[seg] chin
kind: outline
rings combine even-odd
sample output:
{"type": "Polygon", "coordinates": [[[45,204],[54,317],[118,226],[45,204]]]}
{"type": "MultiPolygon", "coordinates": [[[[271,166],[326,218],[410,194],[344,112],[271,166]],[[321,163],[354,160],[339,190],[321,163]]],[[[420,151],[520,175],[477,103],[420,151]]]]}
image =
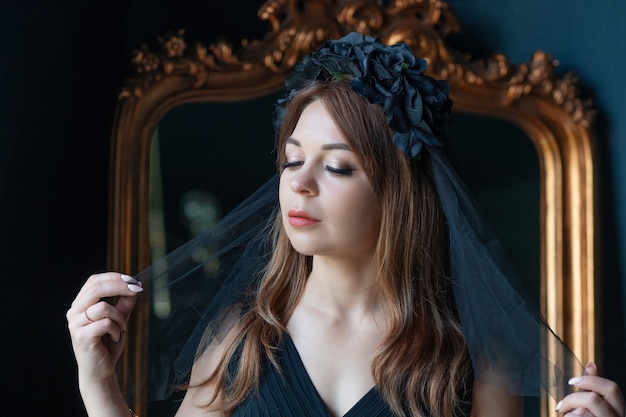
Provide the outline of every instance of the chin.
{"type": "Polygon", "coordinates": [[[302,255],[307,256],[312,256],[318,253],[317,252],[317,251],[305,245],[294,245],[292,242],[292,246],[295,251],[302,255]]]}
{"type": "Polygon", "coordinates": [[[328,253],[328,249],[329,249],[327,245],[320,245],[320,242],[312,239],[290,239],[290,243],[293,249],[300,254],[307,256],[311,256],[323,254],[328,253]]]}

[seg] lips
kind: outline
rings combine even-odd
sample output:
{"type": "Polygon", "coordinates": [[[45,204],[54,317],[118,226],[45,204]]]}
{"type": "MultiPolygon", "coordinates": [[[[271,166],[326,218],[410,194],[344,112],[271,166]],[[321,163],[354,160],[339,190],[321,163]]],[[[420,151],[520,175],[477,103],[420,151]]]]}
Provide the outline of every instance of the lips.
{"type": "Polygon", "coordinates": [[[292,209],[288,211],[288,220],[290,225],[297,227],[305,227],[314,225],[320,222],[319,220],[312,217],[304,211],[292,209]]]}

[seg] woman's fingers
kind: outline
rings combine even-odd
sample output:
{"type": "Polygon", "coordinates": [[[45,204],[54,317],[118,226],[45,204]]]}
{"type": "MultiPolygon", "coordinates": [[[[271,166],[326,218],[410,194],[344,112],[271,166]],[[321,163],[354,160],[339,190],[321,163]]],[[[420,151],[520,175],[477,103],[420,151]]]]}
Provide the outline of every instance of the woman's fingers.
{"type": "Polygon", "coordinates": [[[586,391],[577,393],[578,394],[586,394],[587,400],[595,404],[603,404],[607,403],[615,411],[615,415],[621,417],[626,417],[625,405],[623,396],[617,384],[613,381],[594,375],[587,375],[575,378],[570,382],[578,388],[586,391]]]}
{"type": "Polygon", "coordinates": [[[105,321],[105,328],[108,328],[106,321],[110,321],[121,331],[125,331],[127,316],[116,307],[105,301],[100,301],[97,303],[84,309],[83,315],[86,321],[86,324],[96,323],[101,321],[105,321]]]}
{"type": "Polygon", "coordinates": [[[564,417],[596,417],[587,410],[585,409],[577,409],[572,411],[565,414],[564,417]]]}
{"type": "Polygon", "coordinates": [[[110,272],[99,274],[95,274],[89,277],[77,295],[66,315],[72,339],[79,345],[90,345],[94,343],[99,343],[99,339],[108,334],[113,342],[118,342],[125,330],[127,320],[137,301],[137,294],[143,291],[142,284],[134,278],[120,273],[110,272]],[[112,303],[112,299],[116,300],[114,306],[112,303]]]}
{"type": "MultiPolygon", "coordinates": [[[[118,273],[110,272],[108,273],[96,274],[91,276],[82,287],[68,312],[68,320],[70,315],[81,313],[82,314],[89,308],[104,299],[108,299],[127,296],[134,297],[138,293],[143,291],[141,283],[132,277],[118,273]]],[[[130,302],[121,303],[118,308],[123,315],[128,316],[134,305],[134,300],[130,302]]],[[[90,314],[89,317],[93,318],[90,314]]]]}
{"type": "Polygon", "coordinates": [[[563,399],[558,410],[557,411],[570,413],[573,415],[603,417],[625,417],[622,415],[618,414],[616,409],[613,408],[609,402],[595,392],[589,391],[570,394],[563,399]]]}
{"type": "Polygon", "coordinates": [[[66,315],[72,343],[79,368],[82,380],[100,381],[111,377],[115,371],[115,365],[123,349],[123,337],[128,319],[137,301],[137,294],[143,291],[142,284],[134,278],[114,271],[100,274],[95,274],[88,278],[76,297],[66,315]]]}
{"type": "Polygon", "coordinates": [[[572,378],[569,383],[579,389],[577,393],[570,394],[563,399],[559,404],[556,411],[567,412],[566,416],[571,415],[603,417],[626,417],[626,406],[623,395],[615,382],[598,376],[597,368],[594,363],[589,363],[586,368],[584,375],[572,378]]]}

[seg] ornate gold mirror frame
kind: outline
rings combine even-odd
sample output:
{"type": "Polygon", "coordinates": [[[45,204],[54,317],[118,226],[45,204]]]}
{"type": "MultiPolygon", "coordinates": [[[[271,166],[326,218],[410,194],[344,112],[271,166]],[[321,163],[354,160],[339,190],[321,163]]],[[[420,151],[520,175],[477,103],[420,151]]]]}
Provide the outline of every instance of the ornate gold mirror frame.
{"type": "MultiPolygon", "coordinates": [[[[555,69],[558,63],[540,51],[536,52],[528,64],[512,65],[504,55],[495,55],[484,61],[475,61],[453,50],[446,42],[446,35],[461,32],[456,18],[446,4],[437,0],[396,0],[383,7],[380,1],[350,0],[270,0],[259,10],[259,17],[269,22],[271,29],[262,40],[245,41],[237,49],[224,42],[190,47],[185,43],[183,30],[160,39],[160,51],[152,52],[146,48],[136,51],[133,61],[136,72],[121,91],[112,134],[109,266],[115,270],[137,273],[150,263],[148,226],[150,145],[156,125],[168,110],[185,103],[234,101],[254,98],[283,89],[283,79],[300,58],[328,38],[355,31],[377,36],[389,43],[403,41],[409,44],[417,56],[428,59],[430,75],[449,81],[455,110],[508,119],[524,130],[532,140],[538,152],[541,175],[540,208],[541,230],[541,309],[551,326],[581,359],[596,358],[595,334],[594,217],[594,156],[590,131],[591,109],[578,96],[575,77],[570,74],[558,79],[555,69]]],[[[124,389],[133,390],[138,415],[147,414],[143,385],[146,369],[144,361],[148,338],[149,298],[143,296],[128,326],[127,346],[120,368],[120,379],[124,389]]],[[[544,401],[542,415],[552,415],[553,408],[544,401]]]]}

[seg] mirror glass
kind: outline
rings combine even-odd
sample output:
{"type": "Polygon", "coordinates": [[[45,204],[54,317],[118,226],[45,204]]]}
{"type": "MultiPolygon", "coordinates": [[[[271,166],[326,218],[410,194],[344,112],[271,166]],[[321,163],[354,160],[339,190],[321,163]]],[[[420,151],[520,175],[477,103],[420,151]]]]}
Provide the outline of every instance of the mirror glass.
{"type": "MultiPolygon", "coordinates": [[[[113,126],[112,148],[110,269],[137,272],[204,230],[274,174],[272,112],[279,93],[258,97],[282,88],[285,72],[312,47],[311,26],[293,22],[315,22],[317,36],[329,28],[343,33],[358,27],[394,41],[403,40],[429,56],[438,75],[450,83],[456,109],[467,111],[454,113],[451,136],[458,167],[509,256],[512,266],[532,300],[541,306],[547,321],[579,357],[595,357],[595,329],[594,162],[590,131],[591,113],[588,103],[579,99],[575,76],[557,77],[556,60],[537,50],[528,64],[513,65],[500,53],[480,62],[449,48],[445,39],[460,29],[456,19],[444,2],[405,2],[390,10],[374,1],[366,12],[346,21],[344,11],[345,2],[330,2],[321,14],[318,2],[303,1],[301,8],[264,7],[273,29],[262,41],[250,43],[237,52],[223,42],[184,53],[182,31],[162,39],[160,52],[140,51],[133,59],[137,72],[122,90],[113,126]],[[382,18],[369,20],[370,12],[382,18]]],[[[174,415],[147,410],[145,384],[150,326],[182,300],[171,300],[159,288],[151,288],[155,298],[139,303],[129,325],[127,354],[120,360],[120,382],[141,416],[174,415]]],[[[533,415],[554,416],[554,403],[548,398],[533,415]]]]}
{"type": "Polygon", "coordinates": [[[504,119],[459,112],[454,112],[452,125],[449,130],[452,148],[455,156],[458,170],[472,192],[480,209],[502,243],[513,268],[532,301],[539,307],[541,285],[540,280],[540,229],[540,170],[537,150],[528,135],[516,125],[504,119]]]}
{"type": "Polygon", "coordinates": [[[170,110],[160,121],[154,134],[151,151],[151,208],[155,218],[162,217],[161,225],[151,229],[151,239],[160,247],[153,246],[153,262],[162,256],[161,250],[169,252],[200,233],[234,207],[275,173],[275,164],[273,118],[274,102],[282,96],[281,92],[254,99],[227,103],[206,102],[181,105],[170,110]]]}
{"type": "MultiPolygon", "coordinates": [[[[151,185],[150,235],[153,261],[210,227],[275,173],[274,133],[272,123],[274,104],[282,92],[263,97],[235,103],[198,103],[182,105],[171,110],[160,122],[153,138],[150,181],[151,185]]],[[[474,195],[478,205],[500,239],[514,269],[531,300],[539,307],[540,301],[540,170],[537,152],[526,132],[507,120],[455,111],[449,133],[457,169],[474,195]]],[[[165,288],[154,288],[149,324],[158,326],[159,320],[167,317],[171,308],[183,300],[171,300],[165,288]]],[[[150,417],[174,415],[177,405],[175,401],[150,405],[150,417]]],[[[537,415],[539,404],[534,398],[526,404],[526,415],[537,415]]]]}
{"type": "MultiPolygon", "coordinates": [[[[151,261],[157,261],[176,248],[209,228],[266,181],[275,173],[273,114],[274,104],[283,92],[252,99],[234,102],[207,102],[179,105],[170,110],[158,123],[151,142],[150,173],[149,233],[151,261]]],[[[156,282],[151,294],[149,325],[151,329],[157,329],[172,310],[194,301],[172,299],[167,288],[167,278],[161,278],[156,282]]],[[[150,417],[173,416],[183,394],[175,394],[172,400],[147,404],[150,417]]],[[[215,265],[208,263],[203,272],[207,277],[213,276],[215,265]]],[[[193,254],[201,261],[208,253],[193,254]]],[[[176,331],[191,332],[192,328],[182,329],[176,331]]],[[[203,294],[210,298],[213,294],[203,294]]]]}
{"type": "MultiPolygon", "coordinates": [[[[453,122],[449,130],[452,147],[458,170],[475,197],[479,209],[490,223],[508,255],[511,265],[521,281],[521,286],[527,293],[531,301],[540,309],[541,284],[540,203],[540,170],[537,150],[526,133],[516,125],[504,119],[465,113],[456,111],[453,115],[453,122]]],[[[525,399],[525,416],[530,417],[540,415],[540,402],[538,398],[529,397],[525,399]]]]}
{"type": "MultiPolygon", "coordinates": [[[[273,175],[275,171],[274,134],[272,123],[274,104],[283,93],[275,94],[235,103],[196,103],[174,107],[160,122],[153,138],[151,162],[151,198],[150,225],[152,256],[154,261],[207,229],[273,175]]],[[[475,196],[480,208],[495,230],[509,256],[513,267],[534,302],[539,304],[540,248],[540,170],[536,149],[526,133],[515,125],[503,119],[476,115],[455,111],[449,132],[458,170],[475,196]]]]}

